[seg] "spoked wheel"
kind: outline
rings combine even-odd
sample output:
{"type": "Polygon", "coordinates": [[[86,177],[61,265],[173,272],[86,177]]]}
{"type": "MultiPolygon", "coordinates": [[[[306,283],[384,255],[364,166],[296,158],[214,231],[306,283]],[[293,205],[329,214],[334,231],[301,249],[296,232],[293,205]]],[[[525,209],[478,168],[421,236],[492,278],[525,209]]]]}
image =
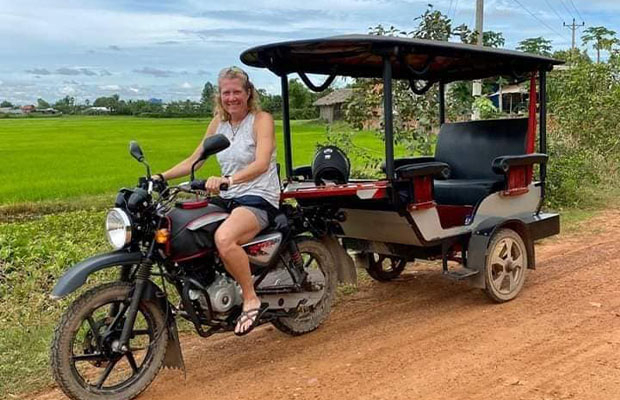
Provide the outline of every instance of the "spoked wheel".
{"type": "Polygon", "coordinates": [[[523,287],[525,281],[528,263],[526,247],[522,238],[518,233],[510,229],[501,229],[494,234],[488,248],[488,255],[486,259],[485,274],[486,287],[485,291],[490,298],[497,302],[504,302],[509,301],[515,298],[523,287]]]}
{"type": "Polygon", "coordinates": [[[369,275],[377,281],[386,282],[395,279],[402,273],[406,265],[406,260],[398,257],[389,256],[372,253],[368,253],[368,266],[367,270],[369,275]]]}
{"type": "Polygon", "coordinates": [[[311,306],[302,306],[298,307],[297,314],[293,317],[282,317],[277,319],[272,322],[276,328],[285,333],[292,335],[299,335],[313,331],[329,316],[336,286],[337,280],[334,261],[328,249],[321,243],[314,239],[308,238],[302,238],[297,244],[304,263],[304,270],[307,272],[309,281],[313,286],[320,287],[321,298],[318,302],[311,306]]]}
{"type": "Polygon", "coordinates": [[[124,324],[132,285],[127,283],[116,282],[97,287],[87,292],[76,300],[65,313],[55,331],[51,351],[51,365],[54,378],[66,395],[73,399],[109,399],[120,400],[132,399],[144,390],[154,379],[162,364],[168,338],[163,313],[155,304],[141,302],[129,341],[129,352],[120,352],[119,341],[124,324]]]}

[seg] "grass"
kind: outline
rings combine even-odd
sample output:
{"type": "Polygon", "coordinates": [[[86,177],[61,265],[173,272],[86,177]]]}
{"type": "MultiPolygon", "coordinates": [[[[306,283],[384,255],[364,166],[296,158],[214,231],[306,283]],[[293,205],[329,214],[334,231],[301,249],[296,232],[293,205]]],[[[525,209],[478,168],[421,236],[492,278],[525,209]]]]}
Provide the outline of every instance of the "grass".
{"type": "MultiPolygon", "coordinates": [[[[135,185],[138,177],[145,174],[145,168],[128,155],[128,144],[130,140],[138,140],[154,172],[165,170],[188,156],[200,142],[209,120],[205,119],[157,119],[126,117],[85,117],[81,116],[49,119],[0,119],[0,206],[12,208],[23,203],[59,200],[67,200],[114,193],[121,187],[135,185]]],[[[325,140],[326,125],[312,121],[292,121],[294,165],[309,164],[316,149],[316,144],[325,140]]],[[[383,153],[383,143],[369,131],[356,134],[355,141],[379,154],[383,153]]],[[[276,132],[279,163],[284,164],[281,121],[276,121],[276,132]]],[[[200,177],[219,173],[219,169],[213,156],[199,173],[200,177]]],[[[403,154],[404,150],[398,147],[397,154],[403,154]]]]}

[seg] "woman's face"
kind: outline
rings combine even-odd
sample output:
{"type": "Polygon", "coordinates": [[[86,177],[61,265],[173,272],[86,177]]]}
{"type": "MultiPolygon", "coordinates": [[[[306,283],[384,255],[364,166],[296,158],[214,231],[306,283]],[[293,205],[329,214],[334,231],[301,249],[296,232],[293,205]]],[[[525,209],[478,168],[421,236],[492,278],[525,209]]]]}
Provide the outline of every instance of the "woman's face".
{"type": "Polygon", "coordinates": [[[219,81],[219,86],[221,102],[225,111],[232,115],[242,115],[247,114],[249,94],[245,89],[241,79],[237,78],[224,78],[219,81]]]}

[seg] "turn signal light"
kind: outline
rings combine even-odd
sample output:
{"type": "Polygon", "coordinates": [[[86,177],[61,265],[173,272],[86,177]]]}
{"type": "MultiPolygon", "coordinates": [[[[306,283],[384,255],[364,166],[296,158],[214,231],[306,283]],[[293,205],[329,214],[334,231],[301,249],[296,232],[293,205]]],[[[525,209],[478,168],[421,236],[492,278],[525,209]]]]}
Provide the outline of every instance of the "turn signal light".
{"type": "Polygon", "coordinates": [[[170,233],[168,229],[160,229],[156,231],[155,236],[155,241],[160,244],[165,244],[169,241],[170,235],[170,233]]]}

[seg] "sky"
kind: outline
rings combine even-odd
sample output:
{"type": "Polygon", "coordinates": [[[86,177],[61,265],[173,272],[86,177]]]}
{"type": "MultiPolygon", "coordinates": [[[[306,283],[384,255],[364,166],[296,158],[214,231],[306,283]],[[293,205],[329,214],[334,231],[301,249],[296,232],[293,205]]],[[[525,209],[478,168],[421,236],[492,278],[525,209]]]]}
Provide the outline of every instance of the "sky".
{"type": "MultiPolygon", "coordinates": [[[[8,100],[16,104],[35,104],[38,97],[53,102],[69,94],[81,103],[117,93],[125,99],[199,100],[205,81],[215,82],[219,70],[225,66],[240,65],[240,52],[253,46],[280,41],[369,32],[367,28],[380,24],[411,31],[417,24],[413,19],[422,14],[429,3],[449,16],[455,26],[463,23],[471,27],[475,25],[475,0],[314,0],[310,1],[256,0],[251,1],[167,0],[33,0],[25,2],[0,0],[0,101],[8,100]]],[[[484,30],[503,31],[507,48],[512,49],[524,38],[542,36],[551,40],[555,50],[571,47],[571,32],[561,24],[584,20],[587,26],[605,26],[620,33],[620,0],[484,0],[484,30]]],[[[267,71],[248,67],[247,71],[255,84],[271,93],[279,93],[279,78],[267,71]]],[[[581,42],[578,30],[577,43],[581,42]]]]}

